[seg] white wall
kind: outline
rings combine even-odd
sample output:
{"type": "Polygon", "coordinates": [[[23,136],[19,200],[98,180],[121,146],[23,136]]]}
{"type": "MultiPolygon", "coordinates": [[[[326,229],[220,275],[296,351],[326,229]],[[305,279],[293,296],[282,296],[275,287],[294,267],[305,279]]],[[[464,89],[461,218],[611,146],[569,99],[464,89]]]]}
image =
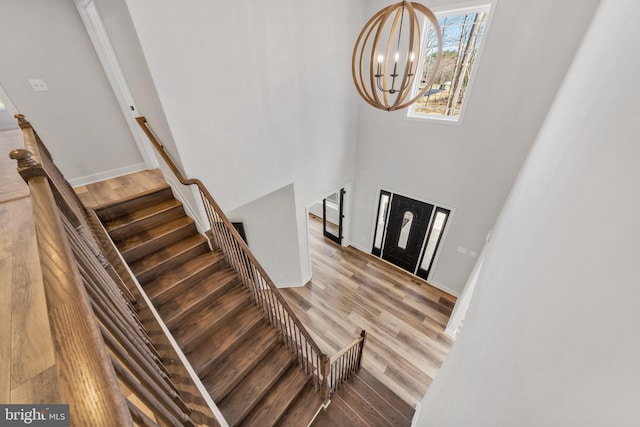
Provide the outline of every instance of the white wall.
{"type": "Polygon", "coordinates": [[[18,127],[15,120],[6,108],[0,108],[0,130],[14,129],[18,127]]]}
{"type": "Polygon", "coordinates": [[[143,168],[142,159],[129,131],[72,0],[34,0],[27,2],[19,0],[3,0],[0,13],[0,65],[0,83],[17,108],[31,122],[50,150],[58,166],[70,181],[83,181],[124,173],[143,168]],[[45,92],[34,92],[27,80],[34,78],[43,78],[49,90],[45,92]]]}
{"type": "Polygon", "coordinates": [[[258,2],[246,0],[230,2],[137,0],[127,2],[143,51],[187,173],[202,180],[225,211],[234,209],[291,183],[295,184],[295,222],[301,265],[297,267],[302,280],[310,274],[305,212],[306,206],[353,178],[358,102],[350,71],[351,50],[359,29],[364,1],[303,2],[291,0],[258,2]]]}
{"type": "Polygon", "coordinates": [[[497,223],[463,329],[443,367],[422,402],[418,426],[627,427],[640,425],[640,340],[640,294],[638,262],[640,258],[640,145],[637,138],[640,133],[640,89],[634,83],[640,73],[640,58],[630,53],[640,42],[640,11],[635,0],[603,0],[599,9],[497,223]],[[603,93],[593,88],[607,88],[603,93]]]}
{"type": "Polygon", "coordinates": [[[248,245],[267,273],[278,287],[300,286],[305,284],[300,282],[301,278],[297,229],[290,226],[296,223],[294,186],[291,184],[257,199],[226,214],[232,222],[242,222],[245,229],[248,245]]]}
{"type": "MultiPolygon", "coordinates": [[[[366,106],[360,110],[352,233],[348,237],[353,244],[369,253],[372,246],[378,187],[456,209],[429,281],[455,293],[461,292],[476,259],[456,251],[459,245],[479,253],[493,224],[565,73],[599,0],[538,1],[518,0],[487,0],[495,5],[485,44],[462,123],[458,125],[406,120],[404,112],[386,112],[366,106]]],[[[428,4],[435,9],[446,9],[461,4],[445,0],[433,0],[428,4]]],[[[381,0],[369,0],[367,17],[388,3],[381,0]]]]}
{"type": "Polygon", "coordinates": [[[95,0],[101,17],[120,64],[128,86],[134,98],[138,110],[137,115],[145,116],[154,133],[159,139],[178,167],[182,167],[180,155],[167,122],[141,47],[126,4],[126,0],[95,0]]]}

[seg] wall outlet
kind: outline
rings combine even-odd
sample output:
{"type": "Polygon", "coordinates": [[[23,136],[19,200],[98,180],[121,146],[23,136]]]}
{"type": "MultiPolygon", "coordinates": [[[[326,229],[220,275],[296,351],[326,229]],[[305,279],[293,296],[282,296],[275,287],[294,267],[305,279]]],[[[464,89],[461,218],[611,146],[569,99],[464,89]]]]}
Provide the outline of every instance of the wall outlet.
{"type": "Polygon", "coordinates": [[[29,82],[34,91],[48,91],[48,89],[43,79],[28,79],[29,82]]]}

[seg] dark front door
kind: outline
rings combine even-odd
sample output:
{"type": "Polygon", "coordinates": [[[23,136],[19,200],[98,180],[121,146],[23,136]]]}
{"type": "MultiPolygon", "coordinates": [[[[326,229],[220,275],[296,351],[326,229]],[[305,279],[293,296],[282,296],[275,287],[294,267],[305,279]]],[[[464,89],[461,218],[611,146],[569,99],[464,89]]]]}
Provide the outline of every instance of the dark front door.
{"type": "Polygon", "coordinates": [[[387,228],[382,258],[414,274],[420,256],[423,243],[434,207],[435,206],[395,194],[392,199],[387,228]]]}

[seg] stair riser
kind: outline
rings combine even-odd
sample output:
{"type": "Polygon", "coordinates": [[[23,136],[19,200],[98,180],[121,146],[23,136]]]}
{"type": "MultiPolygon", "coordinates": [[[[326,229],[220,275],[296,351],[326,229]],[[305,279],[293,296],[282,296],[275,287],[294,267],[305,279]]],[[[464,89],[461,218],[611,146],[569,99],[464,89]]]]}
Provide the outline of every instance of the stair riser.
{"type": "Polygon", "coordinates": [[[143,285],[174,269],[188,260],[196,257],[207,252],[209,248],[206,242],[204,242],[196,246],[190,248],[178,254],[159,263],[152,268],[139,272],[134,271],[135,274],[139,282],[143,285]]]}
{"type": "Polygon", "coordinates": [[[109,233],[113,240],[117,242],[130,236],[160,225],[185,215],[182,206],[176,206],[143,219],[121,226],[116,229],[108,229],[109,233]]]}
{"type": "Polygon", "coordinates": [[[190,223],[183,226],[156,238],[148,241],[141,245],[135,247],[122,253],[123,256],[128,263],[131,263],[162,248],[167,246],[191,235],[197,231],[194,223],[190,223]]]}
{"type": "Polygon", "coordinates": [[[133,211],[140,209],[144,207],[168,200],[173,198],[173,195],[169,186],[160,190],[135,199],[130,200],[98,210],[97,213],[100,219],[104,222],[109,221],[133,211]]]}
{"type": "Polygon", "coordinates": [[[158,308],[177,297],[179,293],[187,289],[201,280],[214,273],[218,269],[226,265],[225,258],[221,258],[216,261],[197,271],[192,272],[190,276],[183,278],[180,284],[169,288],[155,296],[150,296],[155,307],[158,308]]]}
{"type": "Polygon", "coordinates": [[[171,329],[176,327],[180,319],[188,317],[192,314],[204,309],[214,301],[234,286],[241,286],[238,278],[233,278],[215,291],[205,297],[184,311],[179,313],[173,317],[164,319],[167,326],[171,329]]]}

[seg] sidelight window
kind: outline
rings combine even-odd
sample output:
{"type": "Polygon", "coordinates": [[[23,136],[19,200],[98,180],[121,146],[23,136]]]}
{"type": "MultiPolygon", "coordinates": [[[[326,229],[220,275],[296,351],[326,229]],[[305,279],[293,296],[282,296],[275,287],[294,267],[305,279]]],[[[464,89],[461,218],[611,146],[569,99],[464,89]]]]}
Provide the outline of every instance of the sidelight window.
{"type": "Polygon", "coordinates": [[[379,256],[381,255],[384,234],[388,213],[390,199],[391,193],[386,191],[382,190],[379,197],[378,206],[374,236],[374,242],[372,250],[372,254],[379,256]]]}

